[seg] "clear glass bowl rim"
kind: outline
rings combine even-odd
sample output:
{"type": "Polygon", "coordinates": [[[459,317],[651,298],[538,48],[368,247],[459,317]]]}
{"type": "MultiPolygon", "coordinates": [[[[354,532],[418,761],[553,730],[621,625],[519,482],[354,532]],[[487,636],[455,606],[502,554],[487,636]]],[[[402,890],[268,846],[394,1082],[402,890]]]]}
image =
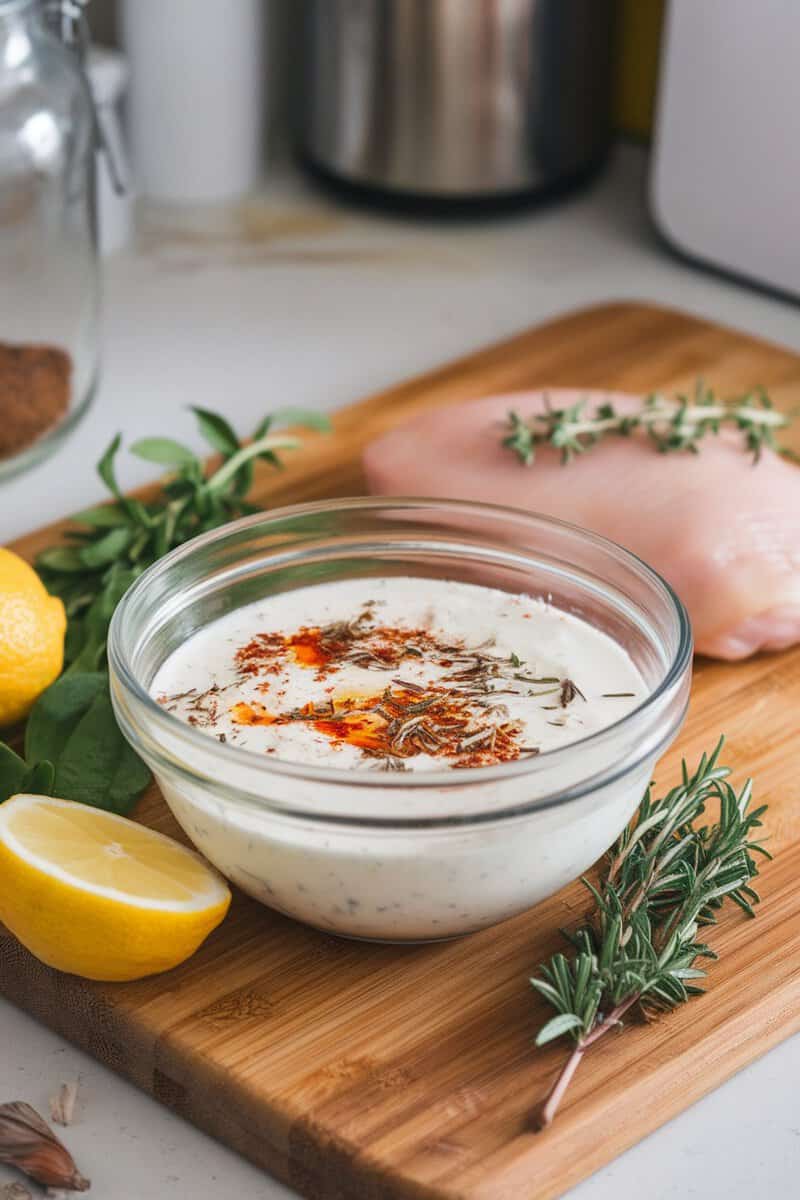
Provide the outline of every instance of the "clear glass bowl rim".
{"type": "MultiPolygon", "coordinates": [[[[478,502],[432,498],[381,495],[337,498],[286,506],[247,516],[197,536],[162,557],[134,582],[116,607],[109,630],[108,649],[110,671],[135,705],[143,706],[156,728],[162,728],[185,745],[189,754],[180,767],[172,760],[169,767],[208,785],[211,791],[219,791],[218,779],[189,767],[192,747],[213,752],[221,766],[244,762],[264,769],[264,757],[253,751],[217,742],[159,705],[136,678],[123,645],[128,609],[158,574],[169,572],[195,554],[229,536],[293,518],[333,512],[393,508],[473,515],[518,522],[532,531],[543,526],[580,537],[611,557],[619,558],[642,573],[650,585],[668,601],[677,631],[677,648],[663,678],[638,706],[616,721],[586,737],[532,757],[480,769],[457,768],[401,774],[366,772],[362,775],[340,768],[327,768],[270,757],[266,773],[328,785],[398,791],[422,788],[452,792],[463,788],[540,772],[580,749],[603,744],[649,711],[683,677],[693,658],[693,642],[690,621],[684,605],[670,585],[647,562],[614,541],[569,522],[531,511],[478,502]]],[[[495,819],[573,801],[599,785],[591,778],[584,787],[572,787],[559,794],[515,805],[513,810],[494,810],[485,817],[495,819]]],[[[225,784],[224,791],[248,796],[258,803],[289,815],[341,821],[340,817],[318,810],[272,805],[268,799],[225,784]]],[[[354,817],[355,824],[407,824],[394,815],[370,821],[354,817]]],[[[627,761],[620,769],[602,778],[604,785],[638,765],[627,761]]],[[[429,823],[414,818],[413,825],[429,823]]]]}

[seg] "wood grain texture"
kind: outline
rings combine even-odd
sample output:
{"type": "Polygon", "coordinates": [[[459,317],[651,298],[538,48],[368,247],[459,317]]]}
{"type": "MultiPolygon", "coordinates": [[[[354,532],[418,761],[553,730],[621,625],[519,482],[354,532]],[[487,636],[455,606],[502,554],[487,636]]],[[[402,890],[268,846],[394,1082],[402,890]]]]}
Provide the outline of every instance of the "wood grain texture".
{"type": "MultiPolygon", "coordinates": [[[[94,985],[46,969],[0,930],[0,991],[189,1119],[316,1200],[550,1200],[595,1170],[800,1026],[800,797],[794,749],[800,690],[800,650],[735,665],[699,662],[688,723],[678,745],[659,766],[658,777],[669,787],[682,753],[692,760],[723,731],[728,735],[727,758],[739,776],[755,775],[758,799],[770,803],[769,832],[776,861],[764,870],[757,945],[747,919],[733,915],[710,939],[723,956],[712,968],[709,994],[649,1027],[634,1026],[599,1045],[582,1065],[554,1127],[539,1136],[526,1130],[525,1116],[545,1090],[565,1054],[560,1045],[534,1052],[532,1038],[546,1014],[526,984],[532,969],[557,945],[557,932],[584,904],[575,884],[527,914],[455,943],[402,948],[350,943],[308,929],[239,896],[229,918],[192,960],[167,975],[127,985],[94,985]]],[[[617,304],[575,313],[339,412],[334,438],[316,440],[282,474],[259,473],[257,498],[268,506],[363,491],[358,457],[366,441],[422,408],[516,388],[564,385],[639,390],[688,388],[698,374],[725,392],[765,384],[779,404],[796,403],[800,387],[800,357],[680,313],[634,304],[617,304]]],[[[139,807],[142,820],[177,835],[177,829],[155,789],[139,807]]],[[[14,547],[28,556],[55,538],[53,528],[23,539],[14,547]]]]}

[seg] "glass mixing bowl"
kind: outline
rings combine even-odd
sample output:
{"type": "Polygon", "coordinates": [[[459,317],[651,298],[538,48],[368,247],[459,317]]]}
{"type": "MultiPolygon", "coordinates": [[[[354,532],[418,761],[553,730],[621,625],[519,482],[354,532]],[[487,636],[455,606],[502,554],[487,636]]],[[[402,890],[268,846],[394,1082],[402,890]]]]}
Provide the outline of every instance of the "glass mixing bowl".
{"type": "Polygon", "coordinates": [[[676,736],[686,711],[692,663],[691,633],[685,610],[668,585],[642,561],[606,539],[549,518],[481,504],[383,497],[318,502],[249,517],[199,537],[166,556],[141,576],[118,606],[111,627],[109,645],[112,697],[121,729],[151,768],[174,815],[198,849],[241,889],[275,909],[327,931],[358,938],[408,942],[450,937],[491,925],[534,905],[586,870],[612,843],[632,815],[650,778],[654,762],[676,736]],[[401,773],[342,770],[278,760],[220,742],[169,713],[148,694],[157,670],[174,649],[206,624],[243,604],[318,582],[393,575],[462,580],[541,597],[599,627],[625,647],[645,680],[649,693],[636,709],[601,731],[555,751],[496,766],[401,773]]]}

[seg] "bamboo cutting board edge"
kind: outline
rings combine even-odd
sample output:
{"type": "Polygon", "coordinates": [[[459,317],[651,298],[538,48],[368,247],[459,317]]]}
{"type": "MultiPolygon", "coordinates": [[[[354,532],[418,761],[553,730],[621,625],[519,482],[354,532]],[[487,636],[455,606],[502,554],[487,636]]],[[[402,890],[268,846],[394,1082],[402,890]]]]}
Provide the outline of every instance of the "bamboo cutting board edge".
{"type": "MultiPolygon", "coordinates": [[[[58,986],[63,978],[43,966],[8,936],[0,944],[11,951],[5,969],[24,971],[28,989],[17,997],[4,979],[4,995],[68,1040],[113,1068],[167,1107],[312,1199],[385,1200],[398,1194],[413,1200],[441,1200],[474,1195],[482,1200],[553,1200],[664,1124],[664,1111],[652,1104],[652,1078],[648,1071],[630,1081],[625,1097],[637,1113],[637,1124],[625,1123],[629,1108],[610,1123],[604,1112],[604,1137],[582,1146],[558,1172],[557,1178],[541,1178],[533,1191],[524,1160],[502,1187],[465,1192],[404,1184],[401,1192],[383,1165],[372,1162],[344,1139],[334,1138],[311,1119],[298,1114],[287,1127],[284,1135],[267,1140],[224,1095],[224,1080],[217,1072],[171,1051],[168,1038],[152,1047],[138,1026],[102,999],[102,985],[79,985],[98,995],[91,1007],[92,1021],[76,1038],[65,1003],[71,989],[58,986]],[[614,1153],[608,1154],[608,1140],[613,1139],[614,1153]],[[152,1053],[152,1064],[145,1065],[147,1051],[152,1053]],[[195,1094],[189,1089],[194,1076],[195,1094]],[[222,1101],[213,1099],[222,1090],[222,1101]]],[[[686,1075],[683,1059],[673,1058],[675,1068],[667,1087],[660,1080],[659,1095],[668,1097],[671,1117],[688,1108],[790,1035],[800,1032],[800,967],[796,966],[788,979],[781,981],[782,1003],[776,1018],[773,993],[766,991],[757,1004],[742,1010],[733,994],[726,1019],[704,1042],[703,1072],[686,1075]]],[[[795,911],[793,957],[800,963],[799,931],[795,911]]],[[[610,1041],[602,1050],[607,1061],[613,1060],[614,1046],[610,1041]]],[[[795,891],[790,878],[783,894],[795,891]]],[[[530,1107],[540,1094],[531,1089],[530,1107]]]]}
{"type": "MultiPolygon", "coordinates": [[[[529,1049],[538,1017],[525,990],[525,973],[567,919],[575,888],[496,929],[440,948],[397,949],[339,944],[244,900],[192,963],[165,977],[126,987],[89,984],[45,969],[0,930],[0,991],[182,1114],[314,1199],[551,1200],[800,1026],[800,903],[793,885],[800,833],[786,758],[757,743],[732,701],[760,703],[794,688],[800,704],[800,656],[791,654],[731,668],[702,663],[693,693],[696,703],[682,746],[692,756],[723,719],[737,728],[735,766],[762,764],[771,781],[782,856],[766,876],[762,937],[781,938],[741,1008],[734,970],[754,972],[744,925],[735,919],[718,932],[725,956],[711,978],[709,995],[654,1029],[633,1029],[599,1050],[553,1129],[541,1137],[522,1132],[521,1120],[559,1060],[562,1050],[534,1059],[529,1049]],[[277,1035],[270,1054],[278,1072],[291,1062],[296,1078],[280,1086],[250,1073],[220,1043],[245,1028],[253,1040],[275,1020],[298,1021],[294,998],[276,1000],[277,1019],[260,992],[291,993],[291,980],[309,978],[318,991],[333,977],[354,1017],[338,1027],[325,997],[310,991],[310,1016],[294,1030],[312,1043],[328,1025],[338,1038],[330,1056],[307,1079],[292,1061],[291,1043],[277,1035]],[[428,976],[429,963],[471,976],[477,964],[502,968],[497,994],[472,1000],[464,1025],[442,1028],[444,1052],[415,1029],[423,1020],[391,983],[395,963],[424,984],[431,1011],[450,993],[441,972],[428,976]],[[391,1046],[374,1031],[375,1058],[341,1057],[344,1043],[362,1046],[359,1018],[374,1020],[374,993],[382,988],[393,1019],[391,1046]],[[612,1104],[615,1073],[636,1063],[623,1106],[612,1104]],[[684,1075],[699,1040],[705,1055],[702,1081],[684,1075]],[[488,1066],[473,1061],[475,1039],[485,1039],[495,1056],[488,1066]],[[238,990],[214,977],[215,966],[245,979],[238,990]],[[264,1017],[252,1017],[249,1006],[264,999],[264,1017]],[[407,1095],[418,1097],[419,1112],[402,1106],[407,1095]],[[644,1104],[657,1086],[660,1104],[644,1104]],[[190,999],[202,984],[204,1004],[190,999]],[[198,1025],[206,1040],[192,1044],[198,1025]],[[416,1131],[430,1115],[432,1129],[416,1131]],[[696,708],[701,697],[710,719],[696,708]]],[[[420,407],[530,386],[685,387],[699,370],[723,390],[766,383],[779,398],[800,387],[800,359],[786,350],[654,306],[621,302],[580,310],[340,411],[333,439],[314,439],[280,477],[258,473],[259,495],[271,503],[361,490],[357,454],[369,437],[406,419],[420,407]]],[[[53,537],[52,528],[16,543],[28,556],[53,537]]],[[[162,826],[169,824],[151,800],[144,814],[162,826]]],[[[792,733],[783,715],[777,733],[792,733]]]]}

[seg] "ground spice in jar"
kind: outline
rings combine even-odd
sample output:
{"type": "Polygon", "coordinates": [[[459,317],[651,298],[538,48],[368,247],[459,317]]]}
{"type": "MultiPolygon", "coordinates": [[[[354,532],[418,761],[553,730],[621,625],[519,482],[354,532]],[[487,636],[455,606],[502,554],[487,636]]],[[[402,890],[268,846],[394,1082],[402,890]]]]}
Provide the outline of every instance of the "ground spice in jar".
{"type": "Polygon", "coordinates": [[[26,448],[59,423],[66,414],[69,405],[72,364],[70,356],[63,350],[55,346],[0,343],[0,458],[8,458],[26,448]]]}

